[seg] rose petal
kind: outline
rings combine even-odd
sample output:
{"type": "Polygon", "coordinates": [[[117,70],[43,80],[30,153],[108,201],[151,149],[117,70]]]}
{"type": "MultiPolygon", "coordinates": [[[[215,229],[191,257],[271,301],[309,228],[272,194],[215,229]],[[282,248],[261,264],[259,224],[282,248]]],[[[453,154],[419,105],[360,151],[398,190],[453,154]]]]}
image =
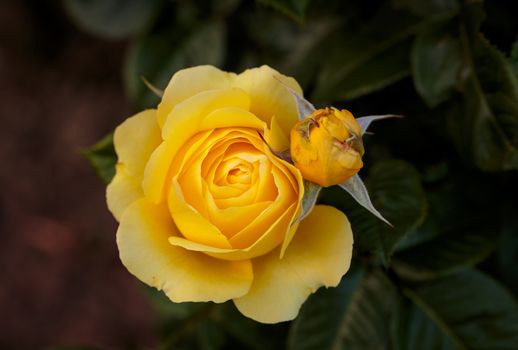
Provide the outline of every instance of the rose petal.
{"type": "MultiPolygon", "coordinates": [[[[291,221],[292,214],[295,209],[295,204],[292,204],[278,219],[254,244],[249,247],[242,249],[223,249],[191,241],[181,237],[175,236],[170,237],[169,241],[172,245],[182,247],[188,250],[202,252],[219,259],[235,261],[235,260],[250,259],[267,253],[277,246],[279,242],[279,235],[285,234],[285,231],[291,221]],[[283,230],[279,229],[281,226],[283,230]]],[[[296,230],[295,225],[289,229],[292,230],[296,230]]]]}
{"type": "Polygon", "coordinates": [[[174,106],[195,95],[203,91],[218,89],[230,88],[237,74],[222,71],[212,66],[205,65],[184,69],[175,73],[168,84],[164,92],[161,103],[158,108],[158,114],[157,119],[160,126],[164,124],[168,115],[174,106]]]}
{"type": "Polygon", "coordinates": [[[170,299],[175,302],[194,301],[211,301],[219,303],[246,294],[250,287],[253,277],[252,267],[250,261],[246,260],[232,262],[212,258],[203,254],[190,251],[170,245],[167,238],[178,233],[169,215],[168,209],[162,206],[153,204],[145,199],[140,199],[127,208],[122,218],[117,234],[117,241],[121,260],[128,270],[138,278],[149,285],[163,290],[170,299]]]}
{"type": "Polygon", "coordinates": [[[235,120],[239,122],[243,119],[247,122],[251,119],[255,120],[254,126],[259,122],[258,118],[248,111],[250,106],[250,98],[244,90],[236,88],[228,89],[213,90],[201,92],[177,105],[173,109],[169,114],[167,119],[162,128],[162,138],[165,140],[172,138],[176,139],[180,134],[182,139],[187,139],[200,130],[207,130],[215,127],[234,126],[244,127],[245,125],[236,124],[228,121],[227,118],[234,120],[234,116],[225,116],[224,113],[236,114],[235,120]],[[218,118],[210,117],[211,113],[218,113],[218,118]],[[241,112],[249,112],[244,117],[241,112]],[[230,112],[226,109],[230,107],[230,112]],[[218,112],[221,108],[223,111],[218,112]]]}
{"type": "Polygon", "coordinates": [[[262,131],[266,128],[265,123],[252,113],[242,108],[234,107],[223,107],[225,108],[214,109],[204,118],[199,126],[200,130],[206,130],[220,128],[226,128],[230,127],[233,128],[237,127],[242,128],[250,128],[262,131]]]}
{"type": "Polygon", "coordinates": [[[145,170],[143,182],[144,193],[156,203],[164,199],[164,187],[169,169],[172,162],[180,148],[195,134],[206,129],[201,128],[203,120],[212,112],[218,109],[226,107],[235,107],[246,110],[248,109],[250,101],[246,93],[239,89],[225,89],[221,90],[214,90],[202,92],[190,98],[175,106],[169,115],[162,130],[162,136],[164,141],[152,154],[145,170]]]}
{"type": "Polygon", "coordinates": [[[265,135],[265,139],[269,146],[274,150],[278,152],[281,152],[289,149],[290,144],[289,143],[289,134],[285,134],[284,130],[283,130],[278,121],[278,118],[274,115],[271,120],[270,124],[270,128],[266,130],[265,135]]]}
{"type": "Polygon", "coordinates": [[[229,240],[233,248],[245,248],[252,245],[269,229],[275,229],[276,236],[278,240],[276,239],[277,244],[283,240],[289,228],[292,218],[288,217],[285,220],[279,221],[278,218],[285,213],[287,208],[295,204],[294,210],[290,213],[293,217],[295,214],[297,199],[297,193],[291,187],[290,182],[278,168],[274,167],[271,170],[276,185],[278,189],[279,194],[270,207],[265,210],[241,231],[237,233],[229,240]]]}
{"type": "Polygon", "coordinates": [[[219,208],[212,202],[209,208],[209,213],[211,222],[220,229],[223,234],[227,237],[230,238],[247,226],[267,208],[272,205],[272,201],[268,201],[264,202],[259,202],[237,207],[219,208]]]}
{"type": "Polygon", "coordinates": [[[122,214],[127,207],[136,200],[144,196],[140,184],[135,181],[135,177],[128,175],[125,164],[116,164],[116,174],[108,186],[106,192],[107,205],[109,210],[113,214],[117,221],[120,221],[122,214]]]}
{"type": "Polygon", "coordinates": [[[336,286],[349,268],[352,255],[353,238],[349,222],[343,213],[332,207],[319,205],[315,207],[311,214],[301,222],[295,237],[285,253],[284,258],[279,259],[278,250],[253,260],[254,280],[249,293],[242,297],[234,299],[234,303],[241,313],[255,320],[265,323],[275,323],[294,319],[297,315],[301,304],[306,300],[308,296],[322,286],[336,286]]]}
{"type": "Polygon", "coordinates": [[[192,241],[203,244],[220,248],[232,248],[228,240],[214,224],[204,217],[194,208],[188,204],[186,202],[179,184],[178,185],[177,179],[174,179],[169,193],[169,199],[168,201],[170,214],[179,230],[183,236],[192,241]]]}
{"type": "MultiPolygon", "coordinates": [[[[228,213],[219,221],[220,211],[224,211],[225,207],[219,207],[216,202],[216,198],[224,192],[227,200],[231,200],[232,195],[245,201],[238,207],[243,209],[243,216],[238,215],[241,222],[245,216],[247,207],[255,203],[257,179],[257,175],[250,175],[250,183],[227,183],[228,172],[235,166],[249,162],[266,159],[266,156],[249,143],[247,138],[251,136],[258,137],[255,133],[243,132],[248,129],[233,129],[228,128],[215,130],[201,145],[195,144],[198,149],[188,152],[192,159],[184,161],[185,165],[179,169],[173,168],[178,171],[177,177],[183,196],[188,204],[195,208],[198,212],[222,231],[226,236],[230,235],[218,222],[237,230],[239,225],[228,220],[228,213]],[[215,185],[214,180],[215,172],[223,172],[218,175],[220,183],[215,185]],[[248,198],[240,198],[244,196],[248,198]]],[[[182,148],[179,155],[184,153],[182,148]]],[[[194,147],[188,149],[191,151],[194,147]]],[[[253,211],[258,214],[257,210],[253,211]]]]}
{"type": "Polygon", "coordinates": [[[298,121],[296,104],[292,96],[283,84],[288,86],[300,94],[302,94],[302,90],[296,80],[290,77],[284,76],[277,71],[267,66],[260,67],[247,70],[237,76],[233,84],[241,88],[247,92],[251,100],[250,111],[265,121],[269,124],[273,116],[276,116],[277,121],[286,136],[288,136],[293,125],[298,121]]]}
{"type": "Polygon", "coordinates": [[[161,142],[160,130],[156,121],[156,110],[150,109],[139,113],[127,119],[115,129],[114,136],[114,144],[116,152],[118,156],[118,162],[125,164],[127,173],[135,177],[137,182],[141,182],[145,166],[149,159],[151,154],[161,142]]]}

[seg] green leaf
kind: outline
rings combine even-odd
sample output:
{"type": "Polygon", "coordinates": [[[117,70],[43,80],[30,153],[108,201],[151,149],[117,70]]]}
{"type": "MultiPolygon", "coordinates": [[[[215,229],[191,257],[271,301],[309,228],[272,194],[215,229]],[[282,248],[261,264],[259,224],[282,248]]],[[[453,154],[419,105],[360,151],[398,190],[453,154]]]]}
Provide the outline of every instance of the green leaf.
{"type": "Polygon", "coordinates": [[[161,7],[163,0],[64,0],[65,9],[78,26],[92,34],[111,39],[117,39],[122,38],[142,32],[151,25],[161,7]]]}
{"type": "Polygon", "coordinates": [[[476,231],[476,226],[474,230],[467,230],[459,232],[451,232],[435,238],[398,253],[393,256],[393,265],[400,276],[413,279],[420,279],[435,278],[444,275],[456,272],[467,267],[474,266],[488,257],[495,247],[495,241],[493,236],[488,234],[485,230],[481,231],[476,231]]]}
{"type": "Polygon", "coordinates": [[[502,232],[502,207],[487,204],[501,202],[502,194],[496,188],[486,185],[491,181],[491,177],[486,174],[477,175],[472,173],[458,170],[433,185],[433,191],[428,192],[428,212],[425,222],[407,235],[398,245],[397,252],[393,257],[393,266],[402,277],[413,279],[422,279],[433,278],[452,273],[479,263],[484,260],[493,250],[502,232]]]}
{"type": "Polygon", "coordinates": [[[423,350],[451,350],[458,349],[455,342],[450,338],[455,338],[448,331],[441,321],[436,318],[432,310],[428,310],[422,303],[417,303],[416,299],[411,300],[408,299],[401,301],[397,312],[396,320],[393,327],[393,335],[394,349],[401,350],[412,350],[416,349],[423,350]],[[424,310],[433,315],[429,316],[424,310]]]}
{"type": "Polygon", "coordinates": [[[480,4],[471,2],[466,11],[465,24],[461,26],[460,38],[462,53],[464,60],[463,64],[467,66],[469,74],[463,87],[463,99],[457,110],[453,110],[448,119],[448,126],[453,139],[460,153],[464,155],[481,169],[487,171],[500,171],[518,168],[518,79],[512,67],[506,58],[481,35],[479,28],[482,16],[480,4]]]}
{"type": "Polygon", "coordinates": [[[452,95],[454,91],[460,88],[461,71],[463,66],[459,41],[452,35],[449,27],[441,23],[440,25],[435,25],[424,31],[419,34],[413,46],[411,55],[413,76],[415,86],[420,95],[430,107],[434,107],[448,99],[452,95]]]}
{"type": "Polygon", "coordinates": [[[285,55],[280,63],[279,68],[285,74],[295,77],[303,89],[307,93],[318,71],[320,71],[322,64],[322,57],[321,52],[328,50],[334,42],[332,33],[334,33],[341,25],[343,18],[335,18],[327,16],[313,18],[302,26],[299,27],[296,35],[287,40],[281,40],[289,44],[283,51],[285,55]]]}
{"type": "Polygon", "coordinates": [[[117,159],[113,143],[113,134],[110,133],[93,146],[82,151],[82,153],[89,161],[91,165],[95,170],[99,177],[102,179],[105,184],[109,183],[115,174],[115,167],[117,159]]]}
{"type": "Polygon", "coordinates": [[[334,85],[323,81],[319,87],[323,90],[315,90],[315,100],[325,100],[330,99],[338,101],[355,99],[381,89],[394,83],[408,76],[410,72],[410,67],[409,54],[411,43],[410,39],[391,47],[385,51],[381,52],[376,56],[364,61],[356,68],[343,76],[342,80],[334,85]],[[383,61],[379,59],[378,55],[383,57],[383,61]]]}
{"type": "Polygon", "coordinates": [[[275,326],[260,324],[242,315],[235,307],[231,301],[221,304],[188,302],[178,303],[172,302],[164,293],[142,283],[141,285],[155,311],[162,326],[163,339],[161,349],[175,349],[179,348],[192,349],[211,349],[226,348],[223,343],[231,338],[235,342],[239,343],[239,348],[258,350],[279,348],[280,343],[272,334],[275,326]],[[265,333],[269,333],[270,337],[265,337],[265,333]]]}
{"type": "Polygon", "coordinates": [[[181,69],[202,64],[221,65],[224,59],[225,49],[225,28],[222,22],[216,21],[211,21],[203,25],[197,27],[188,36],[180,35],[173,30],[173,34],[161,33],[148,36],[141,39],[131,49],[128,55],[125,66],[125,87],[130,98],[137,107],[142,108],[155,107],[160,99],[144,85],[140,76],[144,76],[152,85],[160,89],[164,89],[174,73],[181,69]]]}
{"type": "Polygon", "coordinates": [[[294,321],[290,330],[288,341],[288,349],[299,350],[354,349],[384,349],[387,341],[388,323],[396,307],[397,299],[397,291],[384,274],[379,271],[372,271],[365,274],[361,271],[350,271],[342,280],[339,286],[335,288],[320,290],[308,299],[301,309],[299,317],[294,321]]]}
{"type": "MultiPolygon", "coordinates": [[[[491,278],[480,272],[472,270],[467,271],[450,276],[419,287],[414,290],[405,289],[405,294],[427,317],[428,322],[435,324],[457,349],[510,349],[515,349],[518,342],[518,305],[509,292],[491,278]]],[[[412,323],[399,325],[404,329],[409,329],[416,324],[413,320],[412,323]]],[[[425,320],[421,319],[421,324],[426,324],[425,320]]]]}
{"type": "Polygon", "coordinates": [[[394,229],[388,226],[376,218],[347,195],[335,188],[323,189],[321,202],[335,206],[344,212],[351,222],[356,246],[362,252],[368,251],[378,255],[387,263],[399,240],[423,221],[426,212],[427,204],[426,198],[420,182],[419,174],[412,165],[400,160],[390,160],[377,163],[372,168],[366,182],[373,204],[389,222],[393,223],[394,229]]]}
{"type": "Polygon", "coordinates": [[[323,102],[355,98],[386,86],[404,77],[410,72],[409,51],[411,43],[411,36],[417,32],[422,24],[421,19],[405,11],[399,11],[386,6],[381,10],[367,23],[358,30],[350,30],[346,28],[335,36],[334,45],[330,45],[316,82],[315,90],[312,97],[314,101],[323,102]]]}
{"type": "Polygon", "coordinates": [[[473,270],[468,270],[430,283],[423,284],[413,289],[404,289],[405,300],[400,297],[397,289],[384,274],[379,271],[367,272],[357,285],[343,285],[347,278],[334,290],[325,290],[314,295],[302,307],[299,318],[292,324],[287,348],[308,350],[313,349],[389,349],[406,350],[421,349],[425,350],[448,349],[513,349],[518,341],[518,306],[510,294],[501,286],[483,273],[473,270]]]}
{"type": "Polygon", "coordinates": [[[304,19],[308,5],[311,0],[257,0],[258,2],[268,6],[270,6],[283,13],[296,20],[300,21],[304,19]]]}
{"type": "Polygon", "coordinates": [[[499,240],[496,253],[496,257],[499,269],[499,274],[506,285],[518,296],[518,233],[518,218],[516,218],[516,214],[514,206],[512,205],[504,220],[504,230],[502,235],[499,240]]]}

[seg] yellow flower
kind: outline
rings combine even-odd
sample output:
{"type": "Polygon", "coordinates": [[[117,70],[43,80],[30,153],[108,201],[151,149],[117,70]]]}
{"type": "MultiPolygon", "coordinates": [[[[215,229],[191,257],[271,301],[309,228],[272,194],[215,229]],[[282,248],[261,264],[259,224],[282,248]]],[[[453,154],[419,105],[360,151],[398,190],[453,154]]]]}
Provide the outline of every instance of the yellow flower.
{"type": "Polygon", "coordinates": [[[300,93],[301,89],[295,80],[284,76],[267,66],[248,70],[238,75],[221,71],[211,66],[200,66],[177,72],[172,78],[157,109],[146,110],[126,120],[115,130],[114,143],[118,157],[117,172],[107,190],[108,207],[120,223],[117,233],[117,242],[122,262],[132,274],[144,282],[161,290],[174,302],[211,301],[219,303],[232,299],[239,310],[245,315],[261,322],[272,323],[293,319],[306,298],[321,286],[336,286],[349,267],[352,250],[352,235],[348,219],[337,209],[327,206],[316,206],[310,215],[299,223],[293,224],[299,214],[304,189],[302,176],[297,168],[274,155],[269,148],[281,150],[289,148],[289,132],[298,119],[294,99],[280,81],[300,93]]]}
{"type": "Polygon", "coordinates": [[[362,156],[364,151],[361,136],[361,129],[352,114],[346,110],[339,110],[335,108],[323,108],[315,111],[307,118],[297,123],[291,130],[291,140],[290,153],[295,166],[300,170],[304,178],[325,187],[342,183],[357,173],[363,165],[362,156]]]}

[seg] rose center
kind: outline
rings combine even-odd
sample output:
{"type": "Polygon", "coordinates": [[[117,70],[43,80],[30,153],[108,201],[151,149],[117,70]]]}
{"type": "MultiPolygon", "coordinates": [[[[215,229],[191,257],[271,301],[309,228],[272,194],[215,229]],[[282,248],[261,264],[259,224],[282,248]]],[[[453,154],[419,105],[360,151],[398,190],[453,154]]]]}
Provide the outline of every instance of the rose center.
{"type": "Polygon", "coordinates": [[[228,183],[232,184],[239,183],[246,184],[250,184],[252,175],[252,171],[251,167],[249,163],[242,163],[237,166],[229,170],[227,175],[227,179],[228,183]]]}

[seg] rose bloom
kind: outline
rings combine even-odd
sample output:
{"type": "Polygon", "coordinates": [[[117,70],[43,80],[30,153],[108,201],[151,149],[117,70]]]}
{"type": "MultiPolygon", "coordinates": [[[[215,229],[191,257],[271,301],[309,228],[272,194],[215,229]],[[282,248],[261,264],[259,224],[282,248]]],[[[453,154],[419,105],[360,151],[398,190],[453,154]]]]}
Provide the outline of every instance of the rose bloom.
{"type": "Polygon", "coordinates": [[[120,224],[117,233],[117,243],[122,261],[129,271],[142,281],[163,291],[174,302],[224,302],[231,299],[242,314],[260,322],[272,323],[294,319],[302,303],[321,286],[336,286],[349,268],[353,241],[350,225],[345,215],[333,207],[319,205],[300,223],[294,223],[301,211],[301,202],[304,192],[302,175],[296,167],[273,154],[269,147],[275,150],[289,150],[289,133],[297,121],[296,105],[286,86],[302,94],[301,88],[294,79],[284,76],[267,66],[248,70],[238,75],[221,71],[211,66],[199,66],[177,72],[168,84],[158,108],[143,111],[123,122],[115,131],[114,143],[118,158],[115,177],[107,188],[108,207],[120,224]]]}

